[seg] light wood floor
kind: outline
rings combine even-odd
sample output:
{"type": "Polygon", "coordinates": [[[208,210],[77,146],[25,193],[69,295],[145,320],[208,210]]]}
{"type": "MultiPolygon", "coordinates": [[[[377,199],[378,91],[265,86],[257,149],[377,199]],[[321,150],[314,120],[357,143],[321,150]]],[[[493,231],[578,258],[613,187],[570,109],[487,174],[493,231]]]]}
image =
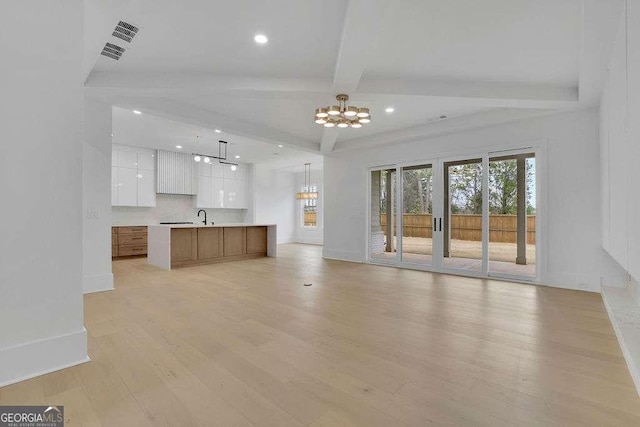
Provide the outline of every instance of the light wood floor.
{"type": "Polygon", "coordinates": [[[116,291],[85,296],[85,323],[88,330],[91,362],[0,389],[0,404],[64,404],[69,425],[136,426],[245,425],[382,426],[465,425],[555,425],[640,426],[640,403],[598,294],[442,275],[377,266],[322,260],[320,247],[299,245],[280,245],[279,257],[187,268],[166,272],[147,265],[144,259],[115,261],[116,291]]]}

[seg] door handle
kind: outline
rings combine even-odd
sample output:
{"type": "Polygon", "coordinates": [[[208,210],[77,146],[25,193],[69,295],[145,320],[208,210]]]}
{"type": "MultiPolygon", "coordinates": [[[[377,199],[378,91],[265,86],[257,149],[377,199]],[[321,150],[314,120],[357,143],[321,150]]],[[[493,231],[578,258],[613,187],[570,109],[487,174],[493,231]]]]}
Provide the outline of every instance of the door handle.
{"type": "Polygon", "coordinates": [[[439,230],[441,233],[442,229],[442,217],[440,217],[439,220],[439,230]]]}
{"type": "Polygon", "coordinates": [[[436,218],[433,218],[433,230],[434,232],[437,231],[436,228],[436,218]]]}

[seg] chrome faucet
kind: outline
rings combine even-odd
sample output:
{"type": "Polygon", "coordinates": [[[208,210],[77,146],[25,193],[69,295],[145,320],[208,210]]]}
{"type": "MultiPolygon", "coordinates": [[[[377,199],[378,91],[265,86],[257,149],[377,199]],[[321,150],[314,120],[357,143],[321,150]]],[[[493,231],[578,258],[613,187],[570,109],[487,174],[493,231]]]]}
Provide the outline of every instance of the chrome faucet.
{"type": "Polygon", "coordinates": [[[204,213],[204,219],[203,223],[206,227],[207,223],[207,214],[205,210],[201,209],[200,211],[199,209],[197,216],[200,217],[200,214],[201,212],[204,213]]]}

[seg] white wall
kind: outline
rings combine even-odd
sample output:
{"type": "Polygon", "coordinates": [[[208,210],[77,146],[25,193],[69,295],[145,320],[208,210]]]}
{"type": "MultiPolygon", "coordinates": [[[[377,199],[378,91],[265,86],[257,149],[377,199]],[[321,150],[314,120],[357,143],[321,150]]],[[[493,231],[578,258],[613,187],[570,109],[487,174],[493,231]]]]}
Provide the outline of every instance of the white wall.
{"type": "Polygon", "coordinates": [[[547,203],[548,220],[545,247],[547,255],[541,276],[542,283],[565,288],[599,291],[602,278],[620,277],[621,271],[605,254],[599,243],[600,230],[599,155],[597,111],[588,110],[550,116],[438,137],[423,141],[376,148],[335,153],[325,158],[324,167],[325,204],[324,215],[324,257],[364,262],[366,258],[367,219],[367,168],[371,166],[431,158],[448,153],[467,150],[476,152],[497,147],[518,148],[540,143],[548,146],[546,159],[537,159],[538,173],[547,173],[548,193],[538,204],[547,203]]]}
{"type": "MultiPolygon", "coordinates": [[[[295,234],[295,241],[299,243],[323,245],[323,228],[324,223],[323,212],[323,200],[324,196],[323,179],[323,173],[322,169],[313,169],[311,172],[311,185],[315,185],[318,189],[319,195],[316,208],[317,214],[317,223],[316,227],[304,227],[303,222],[303,209],[301,200],[295,200],[294,205],[295,216],[294,220],[295,234]]],[[[294,175],[296,191],[301,191],[305,183],[304,172],[299,172],[294,175]]]]}
{"type": "Polygon", "coordinates": [[[83,190],[83,288],[85,293],[109,290],[113,288],[113,280],[111,256],[111,146],[112,110],[111,106],[89,98],[85,98],[83,116],[83,172],[82,176],[83,190]]]}
{"type": "MultiPolygon", "coordinates": [[[[111,220],[113,225],[145,225],[158,224],[161,222],[174,222],[179,221],[192,222],[196,223],[203,220],[205,216],[197,217],[197,213],[200,209],[195,208],[195,196],[183,195],[156,194],[156,207],[129,207],[115,206],[111,207],[112,216],[111,220]]],[[[247,217],[247,210],[237,209],[206,209],[208,224],[212,221],[216,223],[232,223],[251,222],[247,217]]]]}
{"type": "Polygon", "coordinates": [[[640,157],[640,62],[640,3],[629,1],[628,36],[623,15],[620,22],[618,35],[614,47],[600,110],[602,187],[602,245],[636,280],[640,280],[640,222],[637,217],[640,210],[640,193],[638,189],[639,176],[637,164],[640,157]]]}
{"type": "Polygon", "coordinates": [[[296,203],[295,193],[298,192],[295,173],[274,169],[267,164],[255,164],[253,169],[254,219],[255,223],[273,223],[277,224],[278,243],[288,243],[296,241],[295,214],[296,203]]]}
{"type": "Polygon", "coordinates": [[[0,212],[0,386],[87,360],[86,332],[83,326],[82,267],[82,145],[81,133],[83,92],[81,77],[82,57],[82,0],[56,2],[35,0],[27,2],[13,2],[0,13],[0,48],[3,64],[0,68],[0,187],[2,194],[2,208],[0,212]]]}

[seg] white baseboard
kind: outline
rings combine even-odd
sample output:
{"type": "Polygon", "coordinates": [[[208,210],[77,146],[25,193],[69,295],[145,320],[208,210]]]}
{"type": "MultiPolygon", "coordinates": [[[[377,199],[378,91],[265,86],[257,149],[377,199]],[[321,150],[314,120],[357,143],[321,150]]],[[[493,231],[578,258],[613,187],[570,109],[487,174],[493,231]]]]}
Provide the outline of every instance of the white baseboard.
{"type": "Polygon", "coordinates": [[[289,236],[291,237],[278,237],[277,242],[277,244],[281,244],[296,243],[296,240],[294,236],[289,236]]]}
{"type": "Polygon", "coordinates": [[[82,331],[31,342],[21,345],[0,350],[0,387],[22,381],[62,369],[90,361],[87,352],[87,331],[83,326],[82,331]]]}
{"type": "Polygon", "coordinates": [[[107,274],[95,275],[87,275],[83,276],[83,293],[89,293],[106,291],[114,289],[114,280],[112,272],[107,274]]]}
{"type": "MultiPolygon", "coordinates": [[[[640,395],[640,352],[640,348],[636,348],[633,352],[627,342],[630,337],[624,336],[635,332],[636,337],[640,332],[636,328],[632,330],[628,327],[623,328],[619,323],[612,305],[607,296],[607,289],[603,288],[602,296],[605,307],[620,346],[631,376],[636,388],[638,395],[640,395]],[[627,334],[622,329],[626,329],[628,330],[627,334]]],[[[638,347],[637,342],[635,347],[638,347]]]]}
{"type": "Polygon", "coordinates": [[[364,259],[362,253],[353,251],[330,250],[325,247],[323,251],[323,258],[328,259],[346,261],[352,262],[363,263],[364,259]]]}

